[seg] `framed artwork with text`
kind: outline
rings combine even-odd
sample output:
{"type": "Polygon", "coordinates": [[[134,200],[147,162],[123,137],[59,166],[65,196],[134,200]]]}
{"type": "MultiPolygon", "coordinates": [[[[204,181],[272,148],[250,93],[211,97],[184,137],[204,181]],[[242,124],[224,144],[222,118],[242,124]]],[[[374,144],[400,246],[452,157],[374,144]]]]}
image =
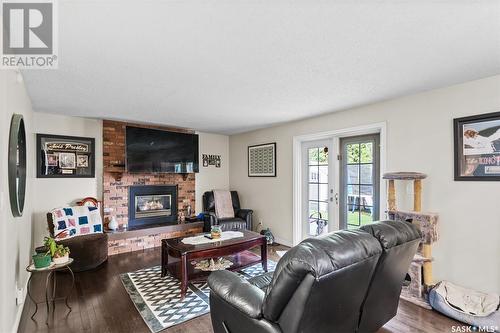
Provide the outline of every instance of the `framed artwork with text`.
{"type": "Polygon", "coordinates": [[[454,119],[454,171],[456,181],[500,181],[500,112],[497,112],[454,119]]]}
{"type": "Polygon", "coordinates": [[[44,134],[37,134],[37,178],[95,178],[95,138],[67,136],[44,134]]]}

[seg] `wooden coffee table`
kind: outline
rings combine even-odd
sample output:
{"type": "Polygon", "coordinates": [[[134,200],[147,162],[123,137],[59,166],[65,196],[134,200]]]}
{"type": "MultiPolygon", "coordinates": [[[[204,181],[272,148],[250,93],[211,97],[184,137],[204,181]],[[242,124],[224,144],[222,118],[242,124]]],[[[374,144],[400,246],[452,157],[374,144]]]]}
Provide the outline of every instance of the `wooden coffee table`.
{"type": "Polygon", "coordinates": [[[182,238],[164,239],[162,241],[161,264],[162,268],[161,277],[165,276],[168,272],[181,281],[181,293],[182,297],[186,294],[188,283],[194,281],[205,281],[211,271],[203,271],[195,269],[190,261],[195,260],[224,257],[234,263],[228,270],[238,270],[261,262],[263,270],[267,272],[267,244],[265,236],[259,234],[251,231],[241,230],[243,237],[218,242],[195,245],[190,245],[182,243],[182,238]],[[261,252],[260,256],[248,250],[260,246],[261,252]],[[174,261],[169,260],[169,256],[178,259],[174,261]]]}

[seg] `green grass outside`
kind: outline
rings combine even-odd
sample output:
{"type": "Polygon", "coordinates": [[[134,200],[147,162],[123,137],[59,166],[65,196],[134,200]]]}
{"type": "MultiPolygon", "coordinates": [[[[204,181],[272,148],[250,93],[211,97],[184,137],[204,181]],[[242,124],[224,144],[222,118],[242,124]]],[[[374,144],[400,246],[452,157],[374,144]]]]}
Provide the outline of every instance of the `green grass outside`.
{"type": "Polygon", "coordinates": [[[369,213],[365,212],[361,212],[361,225],[358,226],[359,221],[358,220],[358,212],[353,212],[349,211],[347,212],[348,218],[348,229],[355,229],[359,227],[373,222],[372,217],[369,213]]]}

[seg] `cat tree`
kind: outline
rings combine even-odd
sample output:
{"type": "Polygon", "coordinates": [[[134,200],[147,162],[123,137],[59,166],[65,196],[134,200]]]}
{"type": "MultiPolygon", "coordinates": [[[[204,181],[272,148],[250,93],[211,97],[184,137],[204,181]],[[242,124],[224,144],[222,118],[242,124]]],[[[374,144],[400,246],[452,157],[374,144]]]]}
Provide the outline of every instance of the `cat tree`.
{"type": "Polygon", "coordinates": [[[438,220],[438,215],[433,213],[422,212],[422,180],[428,177],[424,174],[415,172],[396,172],[383,174],[384,179],[388,180],[388,215],[391,220],[402,221],[410,221],[418,226],[422,233],[422,241],[412,262],[409,273],[411,281],[408,285],[403,287],[401,298],[409,301],[423,307],[430,309],[427,299],[427,294],[430,288],[434,285],[432,271],[432,244],[438,240],[437,226],[438,220]],[[401,181],[413,181],[413,211],[408,211],[399,210],[396,205],[396,180],[401,181]]]}

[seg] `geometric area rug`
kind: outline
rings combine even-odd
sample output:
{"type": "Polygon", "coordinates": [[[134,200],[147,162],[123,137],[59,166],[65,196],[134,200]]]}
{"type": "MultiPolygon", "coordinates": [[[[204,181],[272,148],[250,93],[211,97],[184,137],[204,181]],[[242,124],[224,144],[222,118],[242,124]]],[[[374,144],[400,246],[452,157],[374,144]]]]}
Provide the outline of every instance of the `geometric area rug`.
{"type": "MultiPolygon", "coordinates": [[[[180,281],[169,275],[161,278],[161,265],[149,268],[143,269],[133,272],[121,274],[121,280],[131,299],[144,321],[151,331],[151,332],[156,333],[168,328],[205,314],[209,312],[209,294],[210,290],[206,282],[199,282],[189,283],[187,292],[185,298],[181,300],[180,293],[180,281]]],[[[235,272],[246,279],[259,275],[264,273],[261,264],[257,264],[235,272]]],[[[268,260],[268,271],[274,271],[276,266],[275,262],[268,260]]]]}

